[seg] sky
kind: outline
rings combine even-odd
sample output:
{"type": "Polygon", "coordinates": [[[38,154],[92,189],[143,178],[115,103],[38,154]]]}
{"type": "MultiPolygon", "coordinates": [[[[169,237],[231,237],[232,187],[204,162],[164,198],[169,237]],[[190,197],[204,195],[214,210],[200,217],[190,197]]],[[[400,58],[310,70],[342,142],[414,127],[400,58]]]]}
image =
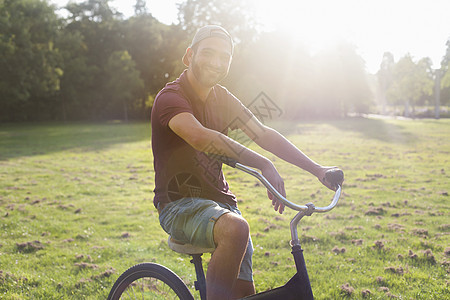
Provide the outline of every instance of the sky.
{"type": "MultiPolygon", "coordinates": [[[[384,52],[389,51],[394,55],[395,62],[409,53],[415,61],[425,57],[431,58],[434,68],[438,68],[446,50],[446,42],[450,37],[450,0],[292,0],[248,0],[253,2],[257,18],[267,31],[276,28],[282,28],[290,32],[314,51],[320,51],[339,39],[344,39],[354,44],[359,55],[365,60],[367,70],[371,73],[377,73],[384,52]]],[[[147,0],[147,7],[149,12],[160,21],[167,24],[177,23],[177,9],[176,4],[183,0],[147,0]]],[[[111,6],[117,9],[127,17],[133,15],[135,0],[111,0],[111,6]]],[[[66,4],[68,0],[49,0],[60,7],[66,4]]],[[[77,2],[82,2],[82,0],[71,0],[77,2]]]]}

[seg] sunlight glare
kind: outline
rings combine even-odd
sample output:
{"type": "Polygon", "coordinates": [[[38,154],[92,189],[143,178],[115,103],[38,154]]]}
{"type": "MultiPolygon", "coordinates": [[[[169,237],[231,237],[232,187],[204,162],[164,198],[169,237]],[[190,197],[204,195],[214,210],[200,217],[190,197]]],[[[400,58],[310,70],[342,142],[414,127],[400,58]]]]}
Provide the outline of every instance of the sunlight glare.
{"type": "Polygon", "coordinates": [[[346,23],[341,21],[349,18],[350,11],[340,10],[339,1],[308,1],[280,0],[276,1],[266,0],[261,1],[255,0],[256,4],[257,15],[265,30],[278,30],[286,32],[294,38],[305,44],[314,53],[328,47],[339,40],[345,38],[342,33],[347,32],[346,23]]]}
{"type": "Polygon", "coordinates": [[[252,0],[257,16],[264,30],[283,30],[306,45],[314,53],[325,49],[340,40],[344,40],[356,46],[356,50],[366,62],[369,70],[373,72],[377,72],[384,52],[388,51],[395,54],[396,60],[409,53],[415,58],[430,57],[435,65],[439,64],[442,57],[445,53],[445,45],[447,38],[450,38],[448,30],[450,23],[447,12],[450,4],[447,0],[424,1],[420,0],[378,0],[374,1],[346,0],[252,0]]]}

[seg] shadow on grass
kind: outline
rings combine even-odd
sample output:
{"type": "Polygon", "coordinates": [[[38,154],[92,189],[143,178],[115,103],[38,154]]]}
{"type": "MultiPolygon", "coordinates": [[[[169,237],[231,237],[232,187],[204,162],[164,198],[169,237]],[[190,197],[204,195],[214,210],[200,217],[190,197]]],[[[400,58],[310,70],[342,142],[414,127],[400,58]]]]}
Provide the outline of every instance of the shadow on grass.
{"type": "MultiPolygon", "coordinates": [[[[149,121],[139,123],[72,123],[68,124],[56,123],[16,124],[0,124],[0,161],[23,156],[30,156],[46,154],[67,150],[86,151],[94,151],[104,149],[117,144],[135,142],[147,140],[150,146],[151,129],[149,121]]],[[[417,137],[399,122],[391,122],[381,119],[356,117],[336,120],[316,121],[305,121],[304,125],[308,124],[312,128],[320,124],[328,124],[342,130],[356,132],[364,138],[368,138],[390,143],[403,144],[412,143],[417,137]]],[[[284,121],[274,126],[285,135],[297,134],[298,127],[295,125],[301,122],[288,122],[284,121]]]]}
{"type": "Polygon", "coordinates": [[[414,142],[417,137],[410,131],[408,131],[408,126],[402,125],[401,122],[390,122],[383,119],[379,119],[360,117],[348,117],[343,119],[336,119],[296,121],[278,121],[270,123],[269,126],[272,126],[285,136],[300,134],[310,131],[314,131],[319,125],[329,125],[343,131],[354,132],[360,135],[361,138],[366,139],[371,139],[389,143],[402,144],[408,144],[414,142]]]}
{"type": "Polygon", "coordinates": [[[76,123],[64,124],[60,123],[14,124],[0,124],[0,161],[18,157],[39,155],[68,150],[85,151],[95,151],[105,149],[117,144],[143,141],[148,140],[150,146],[151,129],[149,122],[122,124],[124,123],[76,123]]]}
{"type": "Polygon", "coordinates": [[[409,131],[402,124],[396,123],[395,124],[382,119],[376,119],[360,117],[353,117],[328,123],[341,130],[357,132],[363,137],[366,138],[378,140],[383,142],[401,144],[408,144],[414,141],[417,137],[409,131]]]}

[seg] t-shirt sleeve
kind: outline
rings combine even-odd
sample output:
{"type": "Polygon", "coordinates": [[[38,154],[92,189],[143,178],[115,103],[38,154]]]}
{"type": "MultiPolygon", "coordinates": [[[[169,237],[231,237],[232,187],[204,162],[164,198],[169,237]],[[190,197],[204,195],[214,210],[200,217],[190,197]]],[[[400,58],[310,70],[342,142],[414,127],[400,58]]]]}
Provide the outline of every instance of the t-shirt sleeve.
{"type": "Polygon", "coordinates": [[[166,93],[159,94],[157,98],[155,99],[155,103],[153,108],[156,109],[156,114],[162,126],[166,127],[171,119],[178,114],[185,112],[193,114],[192,106],[187,102],[187,100],[182,97],[178,94],[174,92],[164,92],[166,93]]]}
{"type": "Polygon", "coordinates": [[[245,124],[253,117],[253,113],[238,99],[231,93],[227,90],[227,95],[229,107],[231,114],[229,115],[232,119],[229,120],[229,129],[234,130],[238,129],[243,125],[241,124],[245,124]]]}

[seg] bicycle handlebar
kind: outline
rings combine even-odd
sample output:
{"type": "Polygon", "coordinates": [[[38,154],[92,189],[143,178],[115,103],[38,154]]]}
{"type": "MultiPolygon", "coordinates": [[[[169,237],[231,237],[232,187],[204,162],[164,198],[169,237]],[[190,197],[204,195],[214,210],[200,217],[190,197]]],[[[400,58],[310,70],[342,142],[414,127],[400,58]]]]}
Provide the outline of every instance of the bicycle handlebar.
{"type": "Polygon", "coordinates": [[[327,181],[331,183],[336,186],[335,194],[331,202],[328,206],[322,207],[316,207],[310,204],[306,205],[300,205],[293,203],[280,194],[261,173],[254,169],[239,163],[232,159],[225,157],[219,157],[218,159],[222,162],[232,167],[243,171],[257,178],[269,191],[275,197],[286,206],[294,210],[306,212],[310,214],[314,212],[321,212],[319,213],[327,212],[334,208],[338,202],[341,194],[341,185],[338,183],[343,181],[343,172],[338,169],[332,169],[326,172],[325,176],[327,181]]]}

